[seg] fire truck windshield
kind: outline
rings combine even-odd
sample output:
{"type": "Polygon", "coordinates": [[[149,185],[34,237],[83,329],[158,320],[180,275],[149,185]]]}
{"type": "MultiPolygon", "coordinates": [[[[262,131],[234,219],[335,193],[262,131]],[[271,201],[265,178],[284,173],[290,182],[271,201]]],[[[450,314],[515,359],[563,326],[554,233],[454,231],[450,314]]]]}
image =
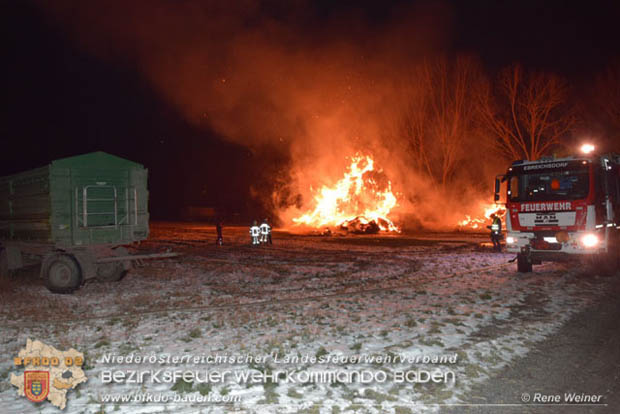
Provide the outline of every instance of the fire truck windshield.
{"type": "Polygon", "coordinates": [[[510,201],[536,201],[567,200],[582,199],[587,197],[589,189],[589,170],[587,165],[565,169],[552,169],[541,171],[534,171],[530,173],[523,171],[509,177],[508,196],[510,201]]]}

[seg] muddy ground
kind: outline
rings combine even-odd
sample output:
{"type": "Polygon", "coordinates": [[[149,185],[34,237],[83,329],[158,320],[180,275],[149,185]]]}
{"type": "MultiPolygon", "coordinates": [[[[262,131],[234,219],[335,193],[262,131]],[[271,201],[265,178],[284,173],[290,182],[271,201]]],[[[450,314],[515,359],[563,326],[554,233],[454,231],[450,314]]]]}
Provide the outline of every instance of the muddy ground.
{"type": "MultiPolygon", "coordinates": [[[[553,263],[536,266],[532,274],[518,274],[509,254],[491,252],[486,234],[337,235],[326,237],[274,231],[273,246],[251,247],[247,227],[224,228],[224,247],[215,246],[215,229],[207,224],[153,223],[151,237],[137,248],[137,253],[176,251],[180,257],[141,263],[118,283],[89,282],[72,295],[52,295],[37,278],[37,266],[20,271],[10,287],[0,292],[0,354],[7,358],[0,361],[0,413],[57,412],[48,402],[37,406],[18,396],[7,378],[19,372],[10,362],[29,339],[39,339],[59,349],[74,348],[87,355],[86,374],[90,380],[69,393],[66,412],[71,413],[226,413],[230,412],[267,413],[421,413],[617,412],[620,407],[618,394],[619,340],[619,277],[602,277],[575,264],[553,263]],[[282,369],[303,372],[363,370],[387,376],[385,381],[320,383],[252,382],[133,384],[103,384],[103,371],[111,369],[136,369],[135,365],[105,363],[106,355],[211,355],[220,354],[271,356],[266,362],[210,365],[205,368],[264,373],[282,369]],[[108,399],[135,392],[187,397],[208,396],[221,400],[234,397],[235,401],[174,404],[136,403],[108,399]],[[598,403],[586,405],[533,404],[537,393],[545,396],[568,393],[601,395],[598,403]],[[425,371],[447,374],[443,381],[397,381],[399,373],[425,371]],[[345,358],[326,362],[282,363],[283,356],[345,358]],[[379,360],[387,356],[401,359],[379,360]],[[357,361],[353,357],[372,358],[357,361]]],[[[190,364],[170,365],[138,366],[147,369],[197,368],[190,364]]]]}

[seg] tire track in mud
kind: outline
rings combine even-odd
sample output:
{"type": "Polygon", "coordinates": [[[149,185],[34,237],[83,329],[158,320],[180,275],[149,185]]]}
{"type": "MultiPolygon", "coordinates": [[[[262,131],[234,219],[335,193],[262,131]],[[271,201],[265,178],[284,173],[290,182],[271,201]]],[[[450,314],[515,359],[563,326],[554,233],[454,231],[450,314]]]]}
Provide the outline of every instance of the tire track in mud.
{"type": "MultiPolygon", "coordinates": [[[[287,289],[261,289],[265,286],[276,286],[281,285],[283,280],[289,285],[307,281],[320,282],[333,280],[337,282],[341,280],[344,275],[360,271],[360,267],[366,266],[373,267],[374,263],[381,263],[380,267],[385,267],[386,260],[385,253],[395,253],[389,248],[382,252],[350,249],[329,249],[312,247],[292,248],[270,246],[266,249],[259,249],[255,247],[242,245],[242,252],[263,253],[259,256],[253,255],[237,254],[238,249],[232,258],[229,250],[210,250],[208,255],[200,254],[192,254],[193,258],[189,260],[183,260],[185,264],[197,263],[204,264],[222,263],[222,267],[226,265],[244,265],[251,266],[255,270],[266,269],[268,273],[278,268],[284,268],[279,274],[286,273],[286,276],[272,278],[261,283],[245,284],[245,290],[231,288],[229,283],[206,282],[202,285],[221,293],[251,296],[258,296],[263,294],[288,293],[316,288],[316,283],[311,286],[303,286],[287,289]],[[295,277],[288,276],[298,273],[285,268],[294,269],[298,267],[319,265],[323,268],[327,265],[338,265],[350,263],[353,270],[341,270],[325,275],[314,275],[295,277]],[[359,256],[364,255],[364,260],[360,263],[359,256]],[[306,250],[310,250],[312,254],[308,255],[306,250]],[[257,285],[261,291],[256,290],[257,285]]],[[[418,250],[405,250],[399,249],[397,255],[387,262],[407,267],[406,271],[384,277],[366,277],[362,279],[358,275],[348,277],[348,283],[341,283],[335,287],[343,288],[371,283],[376,285],[388,280],[402,279],[412,272],[417,272],[422,267],[420,259],[404,255],[403,253],[423,253],[418,250]]],[[[478,243],[460,242],[447,246],[441,245],[444,241],[437,241],[431,240],[431,244],[440,244],[438,251],[423,251],[425,257],[450,254],[460,250],[470,248],[478,243]]],[[[212,243],[204,240],[192,239],[180,241],[164,239],[158,239],[157,243],[170,243],[195,247],[212,243]]],[[[331,286],[327,285],[323,289],[328,290],[331,286]]],[[[217,272],[217,268],[208,272],[217,272]]],[[[369,272],[371,269],[361,269],[369,272]]]]}
{"type": "MultiPolygon", "coordinates": [[[[231,283],[205,282],[203,285],[216,291],[229,294],[235,294],[249,296],[257,296],[265,294],[288,293],[317,288],[317,283],[324,284],[324,289],[328,290],[332,287],[342,288],[366,284],[378,284],[389,280],[402,279],[420,270],[422,266],[419,259],[407,258],[404,264],[403,259],[391,261],[396,262],[402,267],[406,267],[405,271],[378,277],[360,277],[356,272],[363,271],[371,273],[376,268],[371,259],[366,262],[355,262],[350,270],[340,270],[324,275],[315,274],[306,276],[288,277],[296,272],[285,269],[287,275],[256,283],[250,283],[244,284],[244,290],[235,289],[230,287],[231,283]],[[280,286],[284,281],[288,286],[301,284],[301,286],[284,289],[280,288],[270,289],[262,289],[271,286],[280,286]],[[311,285],[302,284],[305,282],[312,282],[311,285]]],[[[274,266],[268,262],[259,264],[253,263],[254,269],[256,267],[273,271],[274,266]]],[[[384,267],[387,262],[383,262],[379,267],[384,267]]],[[[309,266],[307,264],[289,267],[309,266]]],[[[314,266],[318,262],[312,262],[314,266]]],[[[217,272],[216,269],[209,272],[217,272]]],[[[320,263],[325,265],[324,261],[320,263]]]]}

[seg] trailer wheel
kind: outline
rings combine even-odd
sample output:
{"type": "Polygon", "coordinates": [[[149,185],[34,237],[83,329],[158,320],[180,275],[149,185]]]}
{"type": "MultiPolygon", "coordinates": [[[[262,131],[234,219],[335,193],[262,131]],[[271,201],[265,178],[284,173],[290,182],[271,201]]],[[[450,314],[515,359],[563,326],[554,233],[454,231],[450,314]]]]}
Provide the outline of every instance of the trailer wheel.
{"type": "Polygon", "coordinates": [[[123,263],[121,262],[110,262],[110,263],[97,264],[97,279],[104,281],[119,281],[126,275],[127,271],[123,263]]]}
{"type": "Polygon", "coordinates": [[[519,253],[517,256],[517,266],[518,272],[523,273],[527,273],[532,272],[532,263],[529,261],[527,256],[523,254],[519,253]]]}
{"type": "Polygon", "coordinates": [[[55,293],[59,293],[64,294],[71,293],[77,289],[81,284],[82,278],[81,270],[77,262],[74,258],[67,254],[57,253],[46,258],[42,265],[42,274],[46,281],[46,285],[49,290],[55,293]]]}

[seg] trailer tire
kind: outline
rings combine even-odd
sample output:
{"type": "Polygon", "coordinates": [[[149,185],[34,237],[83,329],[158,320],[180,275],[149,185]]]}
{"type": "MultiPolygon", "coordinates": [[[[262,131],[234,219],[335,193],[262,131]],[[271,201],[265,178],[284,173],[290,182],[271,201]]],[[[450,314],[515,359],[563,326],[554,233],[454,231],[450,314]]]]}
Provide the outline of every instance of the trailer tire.
{"type": "Polygon", "coordinates": [[[104,281],[119,281],[126,275],[127,271],[125,265],[121,262],[110,262],[110,263],[97,264],[97,279],[104,281]]]}
{"type": "Polygon", "coordinates": [[[57,253],[47,257],[43,262],[41,272],[45,280],[47,288],[54,293],[66,294],[71,293],[77,289],[82,284],[82,273],[79,264],[72,256],[61,253],[57,253]]]}
{"type": "Polygon", "coordinates": [[[528,259],[527,255],[519,253],[517,256],[517,268],[518,272],[523,273],[527,273],[532,272],[532,264],[528,259]]]}

